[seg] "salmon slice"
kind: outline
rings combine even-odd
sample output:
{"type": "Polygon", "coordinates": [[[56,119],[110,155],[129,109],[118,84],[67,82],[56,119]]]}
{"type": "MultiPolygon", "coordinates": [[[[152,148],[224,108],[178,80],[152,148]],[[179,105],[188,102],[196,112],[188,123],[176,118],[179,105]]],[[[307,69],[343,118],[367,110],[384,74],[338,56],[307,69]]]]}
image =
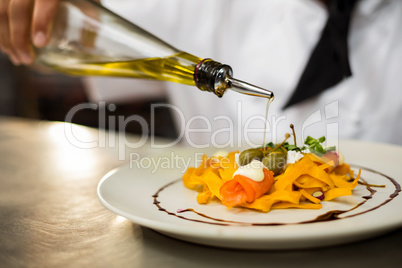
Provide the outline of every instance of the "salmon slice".
{"type": "Polygon", "coordinates": [[[264,179],[260,182],[255,181],[249,178],[242,175],[235,175],[233,179],[228,181],[224,183],[220,189],[221,199],[222,203],[229,208],[248,202],[250,203],[252,202],[269,191],[272,186],[274,182],[274,173],[266,168],[263,168],[264,175],[264,179]]]}

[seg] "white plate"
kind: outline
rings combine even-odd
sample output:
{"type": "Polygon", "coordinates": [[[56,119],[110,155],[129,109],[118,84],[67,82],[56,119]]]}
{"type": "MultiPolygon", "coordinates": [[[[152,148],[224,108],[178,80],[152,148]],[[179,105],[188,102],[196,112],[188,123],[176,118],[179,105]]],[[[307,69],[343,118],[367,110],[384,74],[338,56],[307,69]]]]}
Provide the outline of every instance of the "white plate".
{"type": "Polygon", "coordinates": [[[237,208],[229,210],[217,203],[206,205],[199,205],[196,201],[197,193],[184,187],[180,179],[185,168],[185,160],[196,166],[196,161],[200,158],[201,152],[189,149],[172,152],[168,154],[139,159],[128,165],[108,173],[98,184],[98,196],[103,205],[112,211],[136,223],[175,238],[201,244],[222,247],[248,249],[285,249],[304,248],[333,245],[355,241],[379,235],[402,226],[402,193],[399,193],[396,186],[391,179],[395,180],[398,184],[402,184],[402,147],[353,141],[342,141],[339,147],[348,163],[365,167],[362,171],[362,177],[370,183],[386,185],[386,188],[374,188],[378,191],[361,206],[349,212],[339,215],[340,219],[331,221],[300,224],[300,222],[309,221],[329,211],[338,210],[347,210],[364,201],[369,193],[364,185],[358,185],[352,196],[343,197],[330,202],[325,202],[321,210],[308,210],[296,209],[274,210],[268,213],[263,213],[237,208]],[[177,210],[191,208],[214,219],[207,218],[192,212],[177,213],[177,210]],[[158,205],[167,211],[158,210],[158,205]],[[391,199],[389,195],[398,195],[391,199]],[[281,225],[272,226],[273,222],[281,225]],[[261,226],[253,225],[254,222],[261,226]],[[225,221],[215,221],[220,219],[225,221]]]}

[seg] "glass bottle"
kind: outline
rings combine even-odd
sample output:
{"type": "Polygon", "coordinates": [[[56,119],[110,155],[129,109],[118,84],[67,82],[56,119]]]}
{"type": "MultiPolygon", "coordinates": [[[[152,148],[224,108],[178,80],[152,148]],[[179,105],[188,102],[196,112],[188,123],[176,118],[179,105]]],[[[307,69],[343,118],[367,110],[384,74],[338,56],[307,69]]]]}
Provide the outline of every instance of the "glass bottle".
{"type": "Polygon", "coordinates": [[[72,75],[92,75],[142,78],[174,82],[191,85],[196,85],[199,89],[212,92],[221,97],[228,88],[241,93],[268,98],[272,100],[274,95],[271,91],[243,82],[232,77],[232,71],[231,67],[209,59],[202,59],[177,49],[137,26],[98,4],[88,0],[62,0],[59,5],[58,10],[52,25],[51,39],[46,47],[37,50],[37,62],[64,73],[72,75]]]}

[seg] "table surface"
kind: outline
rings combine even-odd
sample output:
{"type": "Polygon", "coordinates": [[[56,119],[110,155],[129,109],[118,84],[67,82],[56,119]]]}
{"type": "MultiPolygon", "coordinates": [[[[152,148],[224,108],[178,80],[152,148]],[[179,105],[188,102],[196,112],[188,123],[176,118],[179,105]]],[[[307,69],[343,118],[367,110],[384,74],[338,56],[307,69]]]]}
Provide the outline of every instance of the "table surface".
{"type": "MultiPolygon", "coordinates": [[[[116,142],[116,135],[89,128],[62,123],[35,121],[0,116],[0,267],[83,267],[89,265],[93,267],[234,267],[393,267],[399,267],[402,260],[402,228],[377,238],[350,244],[324,248],[286,251],[254,251],[232,250],[202,246],[173,239],[146,228],[142,227],[114,214],[102,206],[97,197],[96,188],[100,180],[107,172],[128,162],[128,155],[133,152],[143,156],[153,153],[148,141],[139,148],[121,148],[125,144],[116,142]]],[[[123,138],[131,144],[141,141],[135,135],[123,138]]]]}

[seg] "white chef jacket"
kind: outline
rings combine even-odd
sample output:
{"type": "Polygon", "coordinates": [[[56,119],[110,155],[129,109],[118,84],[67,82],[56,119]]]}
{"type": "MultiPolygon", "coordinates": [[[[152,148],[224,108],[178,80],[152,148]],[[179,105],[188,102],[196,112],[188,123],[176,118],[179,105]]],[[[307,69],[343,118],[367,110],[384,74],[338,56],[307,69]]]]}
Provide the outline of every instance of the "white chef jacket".
{"type": "MultiPolygon", "coordinates": [[[[328,16],[326,8],[316,0],[205,0],[201,1],[167,0],[102,0],[105,6],[154,34],[179,49],[203,58],[211,58],[231,66],[234,71],[234,77],[273,91],[276,97],[270,108],[266,141],[280,142],[290,130],[289,125],[294,123],[299,141],[308,135],[319,137],[325,135],[336,143],[339,138],[347,138],[389,143],[402,144],[402,29],[402,0],[360,0],[354,11],[348,40],[350,63],[353,75],[316,97],[282,111],[282,108],[290,97],[319,38],[328,16]]],[[[229,91],[221,98],[193,87],[174,83],[160,82],[158,86],[163,85],[173,106],[172,111],[176,119],[177,128],[183,140],[190,145],[199,147],[216,146],[250,147],[260,145],[263,140],[264,121],[267,99],[252,97],[229,91]]],[[[106,78],[93,78],[91,92],[111,92],[110,88],[103,86],[106,78]]],[[[136,87],[147,88],[146,80],[114,79],[129,85],[134,93],[136,87]]],[[[119,95],[117,86],[113,91],[114,100],[119,95]]],[[[102,94],[98,94],[96,100],[108,100],[102,94]]]]}

